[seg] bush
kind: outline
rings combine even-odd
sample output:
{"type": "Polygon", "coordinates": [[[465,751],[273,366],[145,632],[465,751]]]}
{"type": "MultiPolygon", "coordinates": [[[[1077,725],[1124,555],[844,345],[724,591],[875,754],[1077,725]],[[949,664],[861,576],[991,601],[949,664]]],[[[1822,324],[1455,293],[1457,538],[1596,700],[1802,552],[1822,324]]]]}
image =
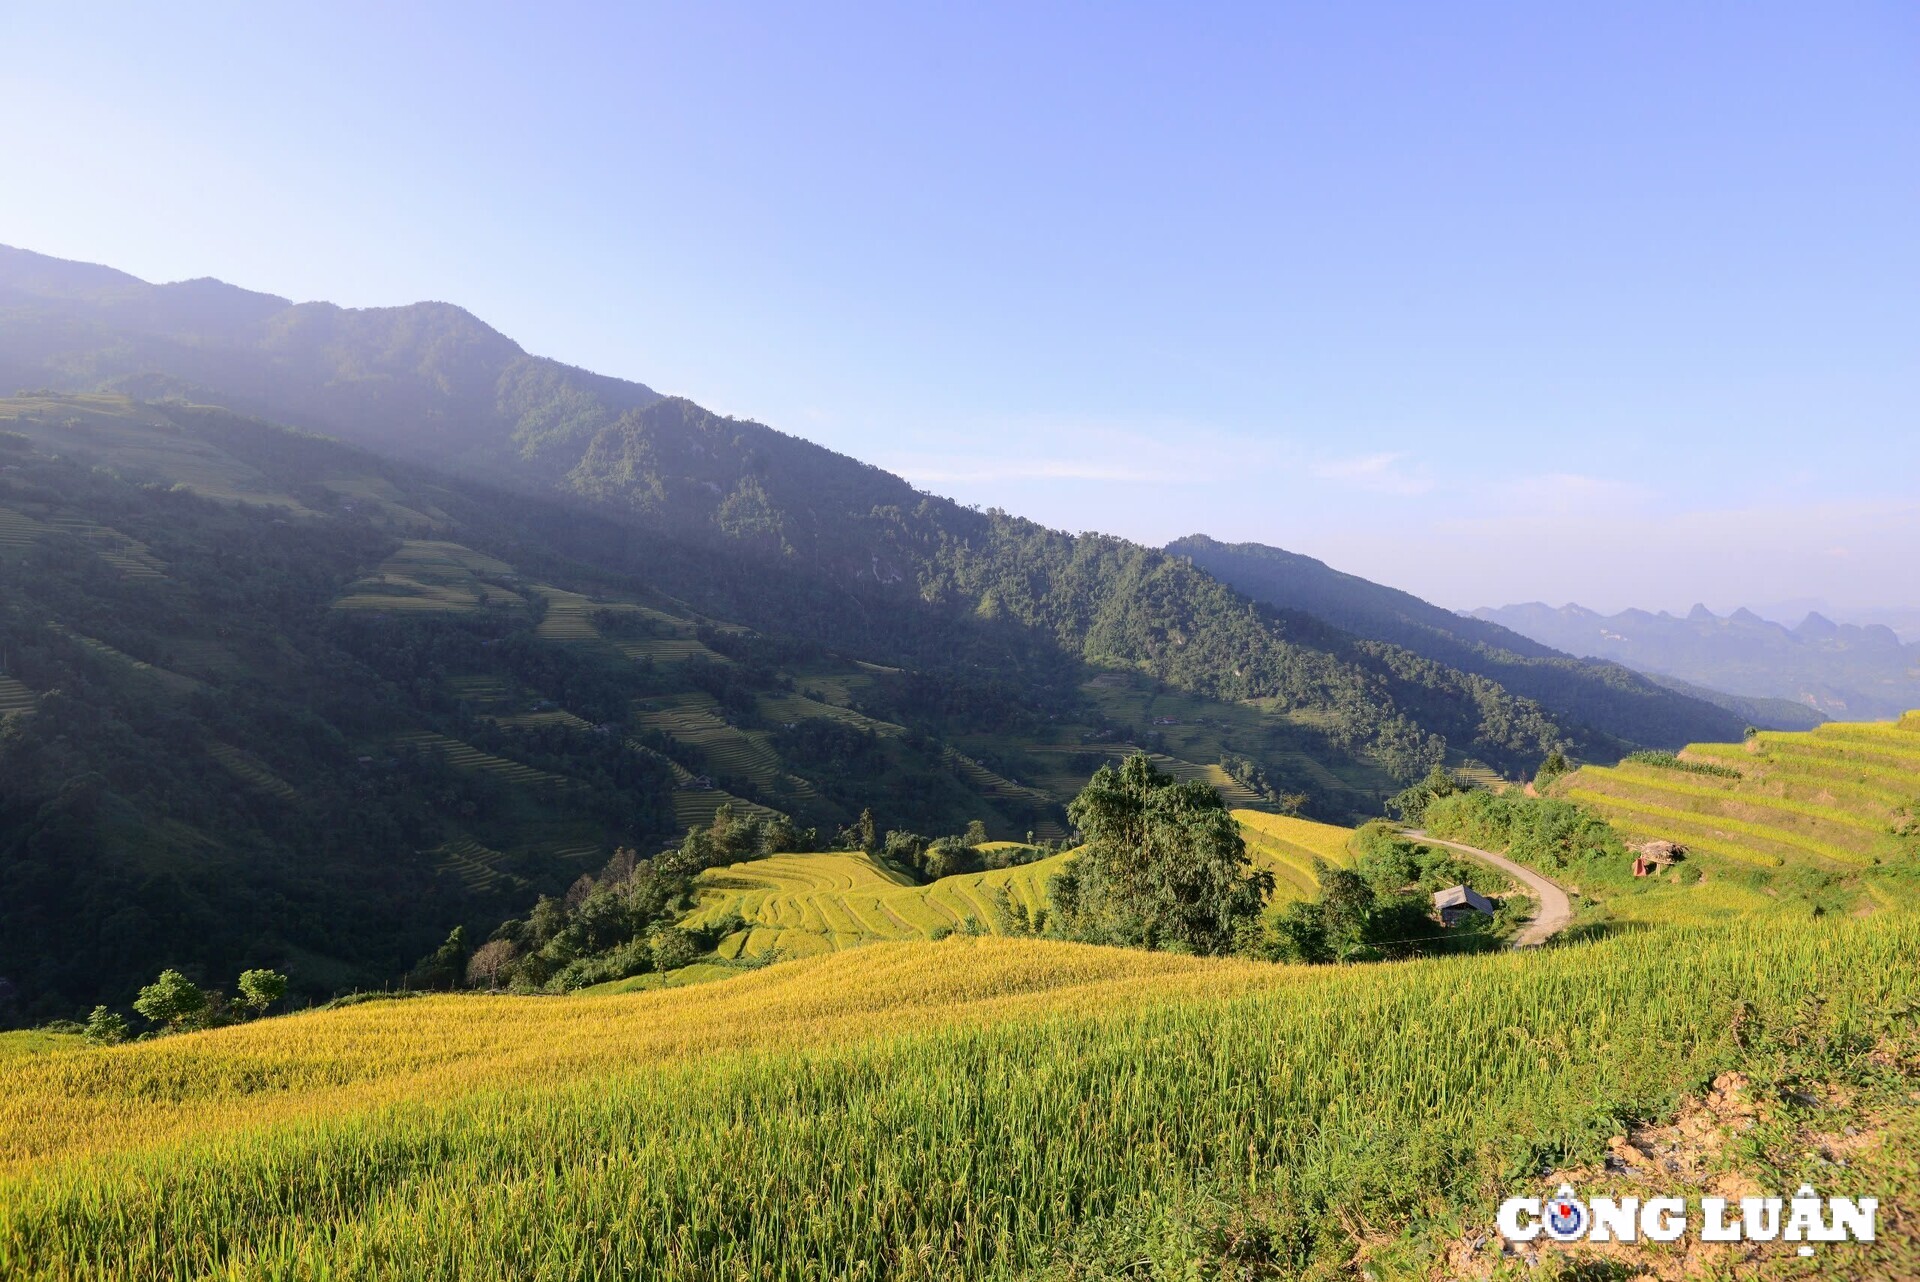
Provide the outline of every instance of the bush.
{"type": "Polygon", "coordinates": [[[185,1031],[204,1026],[209,1006],[207,994],[177,970],[169,969],[162,972],[155,982],[143,988],[133,1004],[136,1011],[151,1022],[171,1032],[185,1031]]]}
{"type": "Polygon", "coordinates": [[[1603,818],[1579,805],[1561,800],[1474,791],[1436,801],[1428,810],[1427,825],[1432,834],[1506,853],[1518,861],[1553,871],[1601,863],[1616,872],[1625,862],[1625,849],[1618,835],[1603,818]]]}
{"type": "Polygon", "coordinates": [[[83,1033],[88,1041],[97,1045],[114,1045],[125,1041],[128,1036],[128,1025],[123,1017],[102,1005],[94,1008],[84,1026],[83,1033]]]}
{"type": "Polygon", "coordinates": [[[1623,762],[1708,776],[1738,779],[1745,777],[1738,769],[1716,764],[1684,760],[1669,752],[1653,751],[1638,751],[1628,755],[1623,762]]]}
{"type": "Polygon", "coordinates": [[[700,952],[697,942],[690,933],[678,927],[669,926],[659,930],[652,936],[650,945],[654,969],[663,972],[675,970],[691,964],[698,958],[700,952]]]}
{"type": "Polygon", "coordinates": [[[236,1004],[252,1015],[259,1016],[285,995],[288,983],[287,976],[268,969],[254,969],[243,972],[238,978],[236,1004]]]}

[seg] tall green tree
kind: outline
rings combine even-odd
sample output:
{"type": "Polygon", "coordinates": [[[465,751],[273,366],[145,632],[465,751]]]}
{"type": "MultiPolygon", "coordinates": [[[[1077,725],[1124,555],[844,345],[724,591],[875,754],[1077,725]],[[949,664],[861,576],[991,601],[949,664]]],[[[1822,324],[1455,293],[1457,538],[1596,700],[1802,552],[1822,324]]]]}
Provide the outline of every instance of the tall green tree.
{"type": "Polygon", "coordinates": [[[1252,869],[1236,823],[1215,789],[1196,781],[1180,782],[1154,768],[1147,756],[1136,754],[1119,767],[1103,766],[1069,807],[1069,815],[1086,839],[1083,853],[1074,860],[1057,901],[1067,915],[1067,932],[1080,938],[1214,955],[1230,951],[1238,932],[1259,917],[1274,885],[1271,873],[1252,869]]]}
{"type": "Polygon", "coordinates": [[[236,1003],[253,1016],[259,1016],[285,996],[288,983],[287,976],[269,969],[252,969],[244,972],[238,978],[236,1003]]]}
{"type": "Polygon", "coordinates": [[[146,1019],[171,1031],[185,1031],[198,1027],[203,1023],[209,1005],[206,993],[177,970],[169,969],[163,971],[152,984],[143,987],[133,1003],[134,1009],[146,1019]]]}

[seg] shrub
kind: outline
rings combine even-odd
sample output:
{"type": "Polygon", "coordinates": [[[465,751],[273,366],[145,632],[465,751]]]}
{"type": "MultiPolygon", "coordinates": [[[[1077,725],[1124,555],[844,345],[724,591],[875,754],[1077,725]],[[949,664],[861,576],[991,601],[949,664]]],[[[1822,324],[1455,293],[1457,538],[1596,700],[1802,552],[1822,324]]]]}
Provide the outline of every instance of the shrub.
{"type": "Polygon", "coordinates": [[[98,1045],[111,1045],[123,1042],[128,1038],[128,1027],[124,1018],[103,1005],[94,1007],[84,1027],[84,1035],[88,1041],[98,1045]]]}
{"type": "Polygon", "coordinates": [[[654,933],[650,944],[654,969],[664,972],[678,969],[693,963],[699,955],[699,948],[693,936],[688,932],[678,927],[666,927],[654,933]]]}
{"type": "Polygon", "coordinates": [[[262,1014],[285,995],[288,983],[286,975],[267,969],[254,969],[243,972],[238,978],[236,1004],[255,1017],[262,1014]]]}
{"type": "Polygon", "coordinates": [[[177,970],[169,969],[162,972],[153,984],[144,986],[133,1004],[135,1010],[151,1022],[171,1032],[185,1031],[204,1026],[209,1004],[207,994],[177,970]]]}
{"type": "Polygon", "coordinates": [[[1745,777],[1738,769],[1717,764],[1684,760],[1669,752],[1653,751],[1640,751],[1628,755],[1623,762],[1702,775],[1738,779],[1745,777]]]}

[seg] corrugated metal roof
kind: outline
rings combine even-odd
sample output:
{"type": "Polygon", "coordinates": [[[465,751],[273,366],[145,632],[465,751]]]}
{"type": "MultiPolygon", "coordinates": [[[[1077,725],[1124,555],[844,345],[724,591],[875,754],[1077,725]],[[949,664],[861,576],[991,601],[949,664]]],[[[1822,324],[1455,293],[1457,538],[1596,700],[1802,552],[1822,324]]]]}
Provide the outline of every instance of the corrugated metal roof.
{"type": "Polygon", "coordinates": [[[1462,907],[1470,907],[1483,912],[1492,912],[1492,903],[1470,887],[1460,884],[1434,893],[1432,897],[1434,908],[1439,909],[1462,907]]]}

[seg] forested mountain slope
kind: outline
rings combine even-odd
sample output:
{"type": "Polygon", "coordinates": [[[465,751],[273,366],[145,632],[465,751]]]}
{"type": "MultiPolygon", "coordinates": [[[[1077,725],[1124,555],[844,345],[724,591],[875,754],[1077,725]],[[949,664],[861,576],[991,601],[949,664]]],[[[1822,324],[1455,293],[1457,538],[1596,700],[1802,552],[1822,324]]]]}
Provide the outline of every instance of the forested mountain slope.
{"type": "Polygon", "coordinates": [[[148,398],[183,396],[443,465],[544,467],[549,454],[576,444],[628,411],[660,400],[651,389],[535,357],[461,308],[436,301],[391,308],[346,309],[322,302],[300,304],[208,279],[154,285],[110,268],[60,260],[0,245],[0,391],[35,388],[120,391],[148,398]]]}
{"type": "Polygon", "coordinates": [[[1226,544],[1195,534],[1167,547],[1244,594],[1275,607],[1304,612],[1364,638],[1399,646],[1432,660],[1500,683],[1507,690],[1539,702],[1559,718],[1603,728],[1611,734],[1643,743],[1671,746],[1697,739],[1737,736],[1743,726],[1737,714],[1686,693],[1664,687],[1620,664],[1580,659],[1484,619],[1458,615],[1407,593],[1335,570],[1312,558],[1261,544],[1226,544]]]}
{"type": "Polygon", "coordinates": [[[1139,673],[1089,666],[1046,631],[966,609],[880,609],[895,587],[869,578],[866,601],[811,571],[672,541],[632,522],[447,477],[208,408],[99,396],[0,401],[0,966],[19,1016],[71,1013],[176,964],[219,977],[248,964],[279,964],[307,994],[393,980],[456,922],[487,928],[534,892],[557,892],[620,845],[656,850],[727,803],[831,834],[869,806],[886,826],[950,833],[980,819],[996,837],[1065,837],[1062,805],[1102,761],[1142,747],[1180,776],[1207,779],[1242,805],[1272,805],[1282,794],[1330,816],[1375,813],[1394,778],[1298,719],[1172,690],[1139,673]],[[727,606],[788,621],[779,636],[743,625],[727,606]]]}
{"type": "MultiPolygon", "coordinates": [[[[1181,559],[1112,538],[1071,538],[998,513],[979,513],[919,492],[895,476],[754,423],[718,417],[689,402],[534,359],[463,312],[437,304],[351,313],[319,304],[297,306],[209,281],[154,287],[107,269],[68,264],[15,250],[0,255],[0,331],[14,378],[74,390],[126,388],[153,393],[188,383],[195,396],[464,468],[484,467],[504,485],[572,496],[678,541],[826,580],[828,592],[729,602],[729,618],[846,643],[914,629],[899,618],[970,616],[989,624],[988,651],[1036,630],[1080,659],[1119,664],[1214,698],[1255,699],[1318,723],[1341,749],[1374,755],[1402,774],[1449,748],[1506,770],[1525,770],[1556,742],[1606,757],[1635,742],[1679,742],[1707,731],[1666,724],[1698,711],[1685,699],[1636,691],[1649,715],[1619,716],[1607,701],[1547,712],[1453,662],[1365,644],[1314,621],[1256,610],[1181,559]]],[[[923,637],[905,658],[982,642],[979,628],[923,637]]],[[[945,660],[1002,667],[1001,659],[948,653],[945,660]]]]}

